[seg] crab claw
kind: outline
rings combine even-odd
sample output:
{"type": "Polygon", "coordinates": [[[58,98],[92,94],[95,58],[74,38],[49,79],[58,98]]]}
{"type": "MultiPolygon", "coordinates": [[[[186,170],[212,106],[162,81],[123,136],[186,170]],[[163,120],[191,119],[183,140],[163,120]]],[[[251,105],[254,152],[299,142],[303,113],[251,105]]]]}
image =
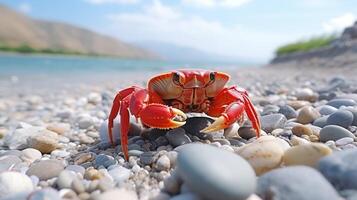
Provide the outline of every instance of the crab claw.
{"type": "Polygon", "coordinates": [[[216,131],[227,128],[228,127],[226,118],[223,116],[221,116],[217,118],[212,124],[200,131],[200,132],[207,133],[215,132],[216,131]]]}
{"type": "Polygon", "coordinates": [[[185,124],[185,119],[186,121],[187,117],[181,110],[164,105],[160,104],[149,104],[141,111],[140,116],[142,123],[150,127],[155,128],[163,129],[176,128],[181,126],[185,124]]]}

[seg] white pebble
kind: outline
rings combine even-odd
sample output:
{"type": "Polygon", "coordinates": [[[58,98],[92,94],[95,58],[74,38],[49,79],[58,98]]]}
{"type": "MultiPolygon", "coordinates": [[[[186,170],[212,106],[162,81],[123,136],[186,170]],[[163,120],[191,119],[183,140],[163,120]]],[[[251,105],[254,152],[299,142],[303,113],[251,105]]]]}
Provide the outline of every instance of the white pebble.
{"type": "Polygon", "coordinates": [[[349,137],[346,137],[342,138],[336,141],[335,144],[338,146],[343,146],[351,143],[355,140],[354,139],[349,137]]]}

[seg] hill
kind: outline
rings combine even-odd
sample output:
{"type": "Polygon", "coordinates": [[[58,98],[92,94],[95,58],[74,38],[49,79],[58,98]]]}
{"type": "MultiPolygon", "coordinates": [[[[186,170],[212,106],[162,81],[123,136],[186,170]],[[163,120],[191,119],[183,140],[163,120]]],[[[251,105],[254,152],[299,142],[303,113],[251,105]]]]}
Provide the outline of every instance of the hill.
{"type": "Polygon", "coordinates": [[[40,52],[57,53],[73,53],[93,55],[99,55],[114,56],[126,58],[138,58],[147,59],[158,58],[155,54],[148,51],[123,42],[111,37],[97,33],[87,29],[64,23],[34,19],[10,9],[4,6],[0,5],[0,46],[2,50],[19,51],[40,52]]]}

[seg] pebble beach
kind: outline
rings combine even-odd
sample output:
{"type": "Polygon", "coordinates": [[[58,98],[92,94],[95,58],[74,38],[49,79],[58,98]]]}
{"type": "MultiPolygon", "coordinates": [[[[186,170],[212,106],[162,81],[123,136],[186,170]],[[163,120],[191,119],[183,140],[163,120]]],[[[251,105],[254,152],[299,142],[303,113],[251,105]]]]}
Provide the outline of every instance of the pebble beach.
{"type": "MultiPolygon", "coordinates": [[[[234,125],[227,129],[208,134],[199,132],[214,121],[212,117],[197,113],[189,113],[185,126],[171,130],[146,129],[133,120],[131,124],[129,139],[129,160],[125,161],[120,145],[114,146],[109,144],[107,132],[107,119],[115,94],[119,90],[132,85],[145,86],[147,80],[157,72],[142,73],[132,72],[92,76],[84,81],[72,81],[71,77],[56,77],[54,86],[46,86],[51,80],[8,76],[1,79],[0,87],[0,199],[13,200],[61,200],[109,200],[113,199],[144,200],[212,200],[216,199],[239,200],[309,200],[313,199],[336,200],[357,200],[357,83],[356,70],[349,68],[293,68],[267,66],[259,68],[230,69],[225,71],[232,76],[228,85],[236,84],[246,89],[260,116],[262,137],[257,138],[247,118],[243,123],[234,125]]],[[[113,128],[119,145],[119,123],[117,119],[113,128]]]]}

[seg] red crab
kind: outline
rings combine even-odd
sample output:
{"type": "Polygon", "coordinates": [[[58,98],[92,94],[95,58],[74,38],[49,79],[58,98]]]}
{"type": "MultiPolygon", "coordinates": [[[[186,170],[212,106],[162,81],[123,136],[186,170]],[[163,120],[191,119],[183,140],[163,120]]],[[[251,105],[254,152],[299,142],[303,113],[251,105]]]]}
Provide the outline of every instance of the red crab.
{"type": "Polygon", "coordinates": [[[241,118],[244,110],[252,123],[252,126],[255,130],[258,138],[260,134],[260,122],[256,111],[250,100],[246,91],[235,86],[227,87],[226,84],[230,78],[227,74],[221,72],[198,69],[183,69],[161,74],[154,77],[149,80],[147,88],[143,88],[134,86],[119,91],[114,100],[113,104],[109,117],[108,128],[110,141],[114,146],[113,132],[112,134],[113,121],[120,112],[120,123],[121,143],[122,151],[126,160],[128,160],[128,149],[129,113],[133,115],[145,125],[149,127],[163,129],[177,128],[185,124],[186,117],[185,112],[203,112],[212,117],[219,117],[210,125],[201,131],[206,133],[212,132],[229,127],[231,125],[241,118]]]}

